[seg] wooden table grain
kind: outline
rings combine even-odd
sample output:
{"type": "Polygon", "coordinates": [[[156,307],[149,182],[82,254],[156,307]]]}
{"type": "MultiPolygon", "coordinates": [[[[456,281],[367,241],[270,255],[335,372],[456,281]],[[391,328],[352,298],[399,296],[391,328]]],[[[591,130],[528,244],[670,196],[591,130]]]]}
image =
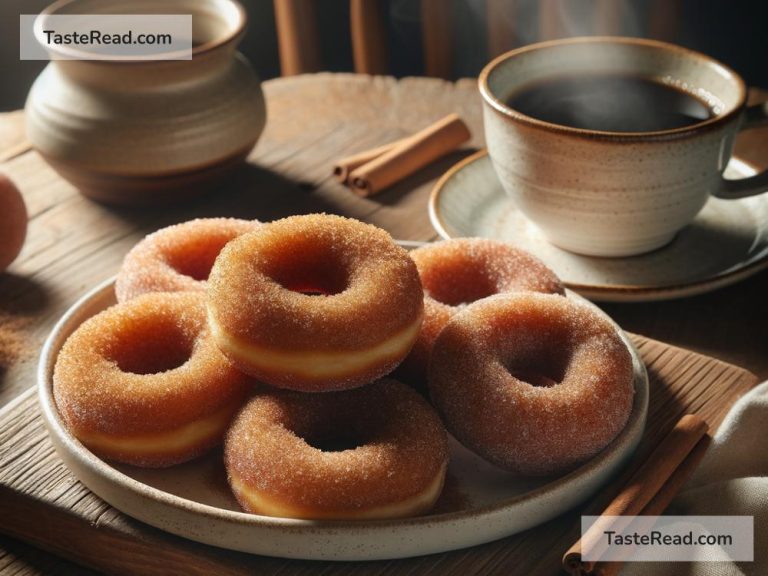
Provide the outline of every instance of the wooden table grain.
{"type": "MultiPolygon", "coordinates": [[[[146,209],[110,208],[84,199],[31,151],[23,152],[23,115],[19,112],[0,115],[0,169],[8,173],[21,188],[30,212],[29,236],[21,256],[0,279],[0,338],[13,338],[23,344],[17,356],[0,364],[0,407],[34,384],[35,361],[41,343],[57,318],[87,289],[115,273],[128,249],[146,233],[166,225],[199,216],[231,216],[269,220],[290,214],[322,211],[343,214],[377,224],[400,239],[429,240],[436,237],[427,217],[427,197],[434,182],[451,164],[484,145],[480,101],[474,79],[450,83],[435,79],[371,77],[346,74],[319,74],[273,80],[265,83],[269,119],[266,130],[247,163],[228,184],[202,198],[169,207],[146,209]],[[331,178],[330,168],[335,158],[407,135],[450,112],[459,112],[473,131],[473,139],[463,148],[374,198],[358,198],[331,178]]],[[[606,310],[626,329],[740,365],[764,379],[768,378],[768,272],[763,272],[739,284],[710,294],[667,302],[603,305],[606,310]]],[[[0,541],[0,572],[71,574],[66,564],[46,563],[36,554],[29,555],[24,546],[0,541]]],[[[736,154],[759,167],[768,167],[768,138],[764,129],[744,133],[737,142],[736,154]]],[[[753,91],[753,100],[768,100],[768,91],[753,91]]]]}

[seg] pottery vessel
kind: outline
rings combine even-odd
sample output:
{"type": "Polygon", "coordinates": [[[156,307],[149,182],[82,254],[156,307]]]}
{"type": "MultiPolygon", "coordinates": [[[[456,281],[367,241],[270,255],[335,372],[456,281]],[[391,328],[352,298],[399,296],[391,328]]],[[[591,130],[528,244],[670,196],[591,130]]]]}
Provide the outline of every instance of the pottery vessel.
{"type": "Polygon", "coordinates": [[[597,256],[626,256],[647,252],[668,244],[679,230],[691,222],[712,194],[722,198],[739,198],[768,190],[766,173],[734,182],[721,177],[730,157],[738,130],[766,122],[766,110],[758,107],[746,109],[746,85],[735,72],[707,56],[674,45],[642,39],[604,37],[560,40],[527,46],[502,55],[487,65],[478,80],[484,103],[484,122],[489,154],[504,189],[520,211],[539,228],[552,244],[576,253],[597,256]],[[533,118],[509,107],[505,102],[514,91],[549,78],[584,73],[621,73],[654,79],[691,93],[711,106],[713,117],[688,126],[652,132],[610,132],[557,125],[533,118]]]}
{"type": "Polygon", "coordinates": [[[243,7],[233,0],[119,0],[106,3],[99,0],[60,0],[45,10],[44,14],[191,14],[193,23],[192,60],[120,61],[53,59],[34,83],[26,104],[27,134],[32,145],[58,173],[91,198],[115,204],[142,204],[172,201],[210,188],[246,158],[263,129],[267,115],[260,81],[245,58],[235,49],[245,30],[246,17],[243,7]]]}

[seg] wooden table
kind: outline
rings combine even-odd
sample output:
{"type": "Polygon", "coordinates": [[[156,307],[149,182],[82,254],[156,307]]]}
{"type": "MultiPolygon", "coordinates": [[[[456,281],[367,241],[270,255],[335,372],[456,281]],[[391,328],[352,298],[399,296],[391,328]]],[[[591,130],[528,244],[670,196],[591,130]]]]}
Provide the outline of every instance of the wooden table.
{"type": "MultiPolygon", "coordinates": [[[[435,179],[451,165],[484,144],[480,100],[472,79],[452,84],[434,79],[406,79],[399,82],[389,78],[323,74],[274,80],[265,84],[269,118],[267,129],[246,165],[226,188],[179,206],[148,209],[114,209],[89,202],[59,177],[33,152],[25,152],[0,165],[22,189],[30,212],[30,232],[22,255],[6,274],[0,275],[0,322],[6,327],[5,334],[24,344],[17,357],[0,361],[0,407],[34,384],[35,359],[41,343],[55,321],[82,292],[116,272],[127,250],[149,231],[194,217],[223,215],[269,220],[290,214],[323,211],[344,214],[377,224],[401,239],[428,240],[435,238],[426,210],[427,197],[435,179]],[[452,111],[460,113],[475,135],[466,148],[449,156],[372,199],[357,198],[330,177],[330,165],[338,157],[403,136],[452,111]]],[[[768,289],[768,273],[764,272],[739,284],[708,295],[661,303],[607,305],[603,306],[625,329],[707,354],[747,368],[763,379],[768,378],[768,316],[764,302],[768,289]]],[[[0,538],[0,573],[79,573],[79,569],[8,539],[0,538]]],[[[765,130],[744,134],[737,144],[737,155],[761,167],[768,167],[768,139],[765,130]]],[[[0,159],[18,149],[23,133],[22,113],[0,114],[0,159]]],[[[753,98],[768,99],[768,92],[755,92],[753,98]]]]}

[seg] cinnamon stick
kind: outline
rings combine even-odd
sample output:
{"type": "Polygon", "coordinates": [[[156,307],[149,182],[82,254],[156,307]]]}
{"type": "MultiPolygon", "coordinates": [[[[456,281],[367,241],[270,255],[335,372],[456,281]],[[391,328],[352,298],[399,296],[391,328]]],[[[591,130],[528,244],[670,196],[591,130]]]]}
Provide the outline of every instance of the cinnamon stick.
{"type": "Polygon", "coordinates": [[[349,177],[351,189],[360,196],[370,196],[392,185],[453,150],[463,143],[470,139],[471,135],[465,123],[455,114],[451,114],[407,139],[375,159],[353,170],[349,177]]]}
{"type": "MultiPolygon", "coordinates": [[[[667,497],[671,501],[675,484],[668,488],[664,488],[709,429],[707,423],[697,415],[689,414],[683,416],[669,433],[654,450],[646,461],[630,479],[622,490],[606,508],[598,519],[564,555],[562,561],[564,569],[573,574],[598,574],[594,572],[596,561],[582,560],[582,550],[595,551],[599,557],[602,548],[606,546],[603,535],[608,530],[617,530],[615,517],[639,515],[659,494],[663,494],[654,506],[662,504],[667,497]]],[[[680,481],[679,476],[675,483],[680,481]]]]}
{"type": "Polygon", "coordinates": [[[342,183],[348,183],[350,173],[359,167],[375,159],[398,145],[402,144],[412,137],[410,136],[372,149],[366,150],[353,155],[348,156],[338,160],[334,166],[333,171],[335,178],[342,183]]]}
{"type": "MultiPolygon", "coordinates": [[[[640,513],[645,516],[656,516],[661,515],[698,467],[711,443],[712,438],[706,434],[697,444],[656,495],[640,513]]],[[[623,565],[623,562],[604,562],[598,561],[594,565],[591,573],[601,576],[617,576],[623,565]]]]}

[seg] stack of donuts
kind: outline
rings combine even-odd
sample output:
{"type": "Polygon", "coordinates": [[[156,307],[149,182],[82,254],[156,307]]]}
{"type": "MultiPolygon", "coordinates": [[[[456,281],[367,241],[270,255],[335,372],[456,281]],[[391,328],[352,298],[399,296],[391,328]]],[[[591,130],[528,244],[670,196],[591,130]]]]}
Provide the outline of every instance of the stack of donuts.
{"type": "Polygon", "coordinates": [[[633,393],[631,356],[611,323],[587,307],[566,297],[558,277],[532,256],[499,242],[475,239],[449,241],[406,252],[383,230],[351,219],[327,215],[294,216],[266,224],[234,219],[203,219],[172,226],[148,236],[127,254],[115,285],[118,304],[87,320],[71,335],[59,353],[54,372],[54,396],[60,415],[74,436],[98,456],[138,466],[165,467],[191,460],[223,442],[223,459],[231,489],[244,511],[271,516],[322,519],[410,517],[430,510],[442,491],[449,459],[447,431],[486,460],[518,474],[549,475],[567,472],[597,454],[620,432],[629,417],[633,393]]]}

